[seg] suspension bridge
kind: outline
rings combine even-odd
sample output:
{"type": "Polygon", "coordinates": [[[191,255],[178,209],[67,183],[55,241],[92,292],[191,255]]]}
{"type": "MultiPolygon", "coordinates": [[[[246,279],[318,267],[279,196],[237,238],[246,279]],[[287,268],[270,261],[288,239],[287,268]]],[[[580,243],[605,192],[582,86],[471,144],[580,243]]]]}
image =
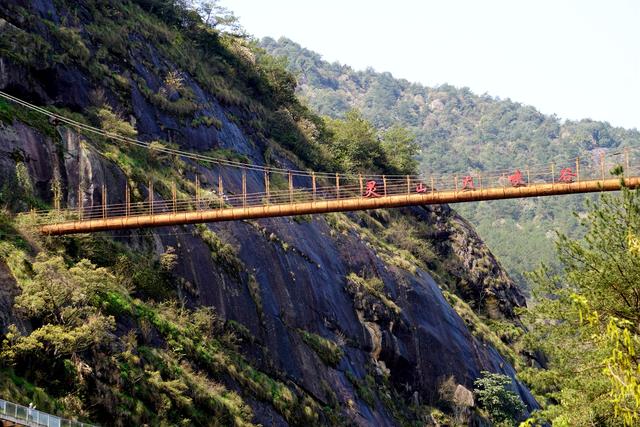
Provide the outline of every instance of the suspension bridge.
{"type": "Polygon", "coordinates": [[[1,97],[40,113],[61,124],[117,141],[184,158],[239,170],[241,177],[240,184],[227,185],[219,173],[216,185],[202,185],[197,171],[192,181],[181,180],[179,193],[177,183],[139,183],[147,197],[142,200],[132,200],[132,192],[127,183],[122,189],[107,188],[104,184],[99,190],[100,200],[96,203],[92,197],[86,202],[81,188],[77,189],[77,206],[60,207],[59,197],[54,197],[54,208],[50,210],[30,211],[40,232],[46,235],[58,235],[212,222],[424,205],[560,195],[620,190],[624,186],[631,188],[640,187],[640,147],[592,151],[571,159],[558,159],[550,164],[524,165],[503,170],[434,175],[376,175],[329,173],[268,167],[213,157],[152,144],[105,131],[73,120],[4,93],[0,92],[1,97]],[[609,171],[620,166],[624,174],[611,179],[609,171]],[[125,194],[118,202],[109,202],[109,194],[125,194]],[[253,188],[259,185],[260,191],[246,191],[249,178],[253,188]],[[162,187],[163,191],[154,192],[154,184],[162,187]]]}

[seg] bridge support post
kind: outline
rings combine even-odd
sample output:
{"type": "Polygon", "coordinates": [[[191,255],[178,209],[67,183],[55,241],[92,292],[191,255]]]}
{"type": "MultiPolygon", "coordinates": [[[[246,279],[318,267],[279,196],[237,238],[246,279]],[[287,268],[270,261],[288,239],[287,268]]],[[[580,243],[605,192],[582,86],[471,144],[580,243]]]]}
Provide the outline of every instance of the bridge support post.
{"type": "Polygon", "coordinates": [[[410,182],[411,184],[410,177],[408,174],[406,178],[407,182],[407,194],[410,194],[411,193],[411,189],[410,186],[411,188],[410,182]]]}
{"type": "Polygon", "coordinates": [[[338,173],[335,174],[336,186],[336,193],[337,199],[340,199],[340,178],[338,173]]]}
{"type": "Polygon", "coordinates": [[[52,182],[52,188],[54,205],[54,209],[58,211],[61,209],[61,186],[60,181],[56,176],[52,182]]]}
{"type": "Polygon", "coordinates": [[[269,205],[270,201],[270,187],[269,174],[269,170],[265,168],[264,175],[264,181],[266,200],[266,204],[269,205]]]}
{"type": "Polygon", "coordinates": [[[315,172],[312,172],[312,198],[315,203],[316,197],[316,179],[315,172]]]}
{"type": "Polygon", "coordinates": [[[128,180],[125,185],[125,217],[129,217],[130,215],[130,190],[128,182],[128,180]]]}
{"type": "Polygon", "coordinates": [[[387,196],[387,185],[386,176],[384,175],[382,176],[383,180],[383,184],[384,196],[387,196]]]}
{"type": "Polygon", "coordinates": [[[630,167],[629,150],[630,149],[626,148],[624,150],[624,159],[625,163],[624,172],[624,177],[630,176],[629,171],[630,167]]]}
{"type": "Polygon", "coordinates": [[[78,190],[78,209],[79,219],[82,220],[83,218],[83,199],[82,190],[81,177],[79,177],[78,190]]]}
{"type": "Polygon", "coordinates": [[[361,174],[359,174],[359,180],[360,196],[361,198],[364,194],[364,192],[363,179],[361,174]]]}
{"type": "Polygon", "coordinates": [[[149,200],[149,208],[151,216],[155,215],[154,214],[154,197],[153,182],[151,179],[149,182],[148,192],[149,192],[148,198],[149,200]]]}
{"type": "Polygon", "coordinates": [[[576,181],[579,182],[580,180],[580,159],[578,156],[576,159],[576,181]]]}
{"type": "Polygon", "coordinates": [[[243,169],[242,176],[242,204],[243,208],[247,208],[247,196],[246,177],[246,171],[247,170],[243,169]]]}
{"type": "Polygon", "coordinates": [[[107,189],[105,184],[103,184],[101,193],[102,199],[102,218],[106,220],[107,214],[107,189]]]}
{"type": "Polygon", "coordinates": [[[528,166],[527,166],[526,170],[527,176],[527,186],[530,185],[530,170],[528,166]]]}
{"type": "Polygon", "coordinates": [[[289,199],[290,203],[293,203],[293,183],[292,172],[290,171],[288,171],[288,181],[289,199]]]}
{"type": "Polygon", "coordinates": [[[197,173],[196,172],[195,179],[195,203],[196,205],[195,210],[198,211],[200,207],[199,192],[199,178],[197,173]]]}
{"type": "Polygon", "coordinates": [[[176,183],[174,182],[172,182],[172,211],[174,215],[177,213],[177,190],[176,183]]]}
{"type": "Polygon", "coordinates": [[[551,163],[551,170],[552,184],[555,184],[555,164],[553,163],[551,163]]]}
{"type": "Polygon", "coordinates": [[[222,209],[224,208],[224,200],[223,191],[224,193],[223,183],[221,175],[219,175],[218,178],[218,188],[219,204],[220,204],[219,208],[222,209]]]}

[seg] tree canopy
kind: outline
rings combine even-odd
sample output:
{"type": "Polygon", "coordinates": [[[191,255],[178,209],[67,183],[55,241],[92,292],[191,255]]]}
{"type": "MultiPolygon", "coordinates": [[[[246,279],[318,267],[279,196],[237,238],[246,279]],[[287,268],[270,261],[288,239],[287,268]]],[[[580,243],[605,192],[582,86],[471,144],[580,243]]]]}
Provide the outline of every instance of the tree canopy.
{"type": "Polygon", "coordinates": [[[548,359],[547,369],[532,368],[525,370],[523,376],[546,405],[540,416],[558,426],[591,425],[614,426],[623,425],[627,426],[638,425],[640,418],[640,263],[635,243],[640,231],[640,192],[624,189],[622,195],[603,195],[598,204],[592,204],[591,209],[581,222],[586,231],[584,239],[576,240],[560,234],[557,244],[557,252],[564,271],[555,275],[545,267],[531,276],[536,285],[534,305],[525,315],[531,330],[526,340],[532,353],[542,351],[548,359]]]}
{"type": "Polygon", "coordinates": [[[415,158],[418,148],[412,133],[400,125],[395,125],[383,132],[378,132],[371,122],[365,119],[360,111],[356,109],[351,109],[341,118],[325,117],[326,127],[329,133],[329,150],[334,161],[340,170],[354,172],[370,172],[396,174],[415,174],[417,167],[417,162],[415,158]]]}

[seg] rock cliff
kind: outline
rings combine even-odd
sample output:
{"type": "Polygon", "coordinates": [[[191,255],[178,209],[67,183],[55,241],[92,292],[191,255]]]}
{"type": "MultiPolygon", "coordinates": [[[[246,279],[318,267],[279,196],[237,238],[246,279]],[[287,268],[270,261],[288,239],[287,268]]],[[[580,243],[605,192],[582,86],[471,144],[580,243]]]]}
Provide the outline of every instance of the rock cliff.
{"type": "MultiPolygon", "coordinates": [[[[485,337],[475,336],[442,293],[457,295],[482,317],[518,322],[513,310],[524,304],[524,298],[466,221],[445,205],[380,211],[236,222],[105,234],[105,239],[120,242],[133,251],[156,260],[172,248],[177,257],[168,281],[169,291],[189,307],[209,306],[241,336],[238,351],[252,366],[321,406],[335,408],[342,423],[361,425],[399,425],[411,406],[439,404],[438,386],[449,377],[470,390],[483,369],[515,376],[512,366],[485,337]]],[[[286,144],[279,144],[275,129],[259,129],[259,110],[272,108],[267,102],[254,109],[214,89],[198,70],[198,64],[169,50],[185,32],[163,23],[155,2],[75,2],[40,0],[0,5],[0,90],[90,121],[98,107],[115,113],[144,140],[157,141],[200,152],[232,154],[252,163],[296,167],[298,161],[286,144]],[[167,74],[180,73],[179,89],[167,87],[167,74]],[[130,23],[133,14],[150,22],[130,23]],[[116,30],[120,19],[125,29],[116,30]]],[[[20,169],[26,169],[34,198],[50,205],[53,201],[52,185],[59,182],[63,206],[100,204],[102,185],[108,187],[110,202],[124,202],[124,189],[128,182],[136,199],[143,200],[148,194],[147,177],[172,178],[185,187],[198,175],[204,187],[213,186],[221,174],[228,192],[240,192],[241,176],[237,170],[172,159],[148,159],[154,154],[140,152],[63,127],[3,101],[0,107],[0,184],[4,197],[26,179],[20,169]]],[[[265,425],[297,424],[281,407],[253,393],[248,387],[228,376],[208,375],[240,393],[253,411],[253,422],[265,425]]],[[[4,262],[0,264],[1,331],[11,323],[30,328],[10,306],[17,288],[4,262]]],[[[226,72],[233,69],[238,80],[246,77],[233,46],[215,45],[226,72]]],[[[514,379],[514,386],[530,409],[538,406],[526,388],[514,379]]],[[[262,176],[248,173],[248,191],[261,191],[262,176]]],[[[138,327],[127,318],[117,319],[119,336],[138,327]]],[[[258,95],[257,82],[247,82],[245,96],[258,95]]],[[[11,203],[16,211],[30,208],[24,197],[11,203]]],[[[324,412],[316,422],[329,425],[337,422],[324,412]]],[[[156,297],[143,290],[132,291],[142,299],[156,297]]],[[[159,183],[156,198],[168,195],[159,183]]],[[[96,262],[95,254],[81,253],[96,262]]],[[[96,410],[105,419],[105,408],[96,410]]]]}

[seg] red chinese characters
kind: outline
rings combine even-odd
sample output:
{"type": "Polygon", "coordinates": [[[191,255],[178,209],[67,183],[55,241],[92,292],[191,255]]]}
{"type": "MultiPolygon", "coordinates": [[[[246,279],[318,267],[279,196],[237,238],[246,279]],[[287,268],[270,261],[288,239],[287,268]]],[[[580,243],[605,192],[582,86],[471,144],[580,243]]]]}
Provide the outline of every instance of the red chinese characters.
{"type": "Polygon", "coordinates": [[[517,187],[526,186],[526,184],[523,178],[523,176],[520,170],[516,170],[513,174],[508,177],[510,183],[513,187],[517,187]]]}
{"type": "Polygon", "coordinates": [[[472,176],[465,176],[464,178],[463,176],[463,181],[462,190],[473,190],[475,189],[474,185],[474,181],[472,176]]]}
{"type": "Polygon", "coordinates": [[[372,180],[366,182],[366,187],[365,192],[363,196],[367,198],[371,198],[382,197],[376,192],[377,186],[377,185],[376,181],[372,180]]]}
{"type": "Polygon", "coordinates": [[[416,189],[416,193],[425,193],[427,190],[426,186],[421,182],[417,184],[416,189]]]}
{"type": "Polygon", "coordinates": [[[566,168],[561,169],[560,174],[559,181],[563,183],[571,183],[575,181],[575,179],[574,179],[577,175],[578,174],[574,173],[570,167],[566,167],[566,168]]]}

